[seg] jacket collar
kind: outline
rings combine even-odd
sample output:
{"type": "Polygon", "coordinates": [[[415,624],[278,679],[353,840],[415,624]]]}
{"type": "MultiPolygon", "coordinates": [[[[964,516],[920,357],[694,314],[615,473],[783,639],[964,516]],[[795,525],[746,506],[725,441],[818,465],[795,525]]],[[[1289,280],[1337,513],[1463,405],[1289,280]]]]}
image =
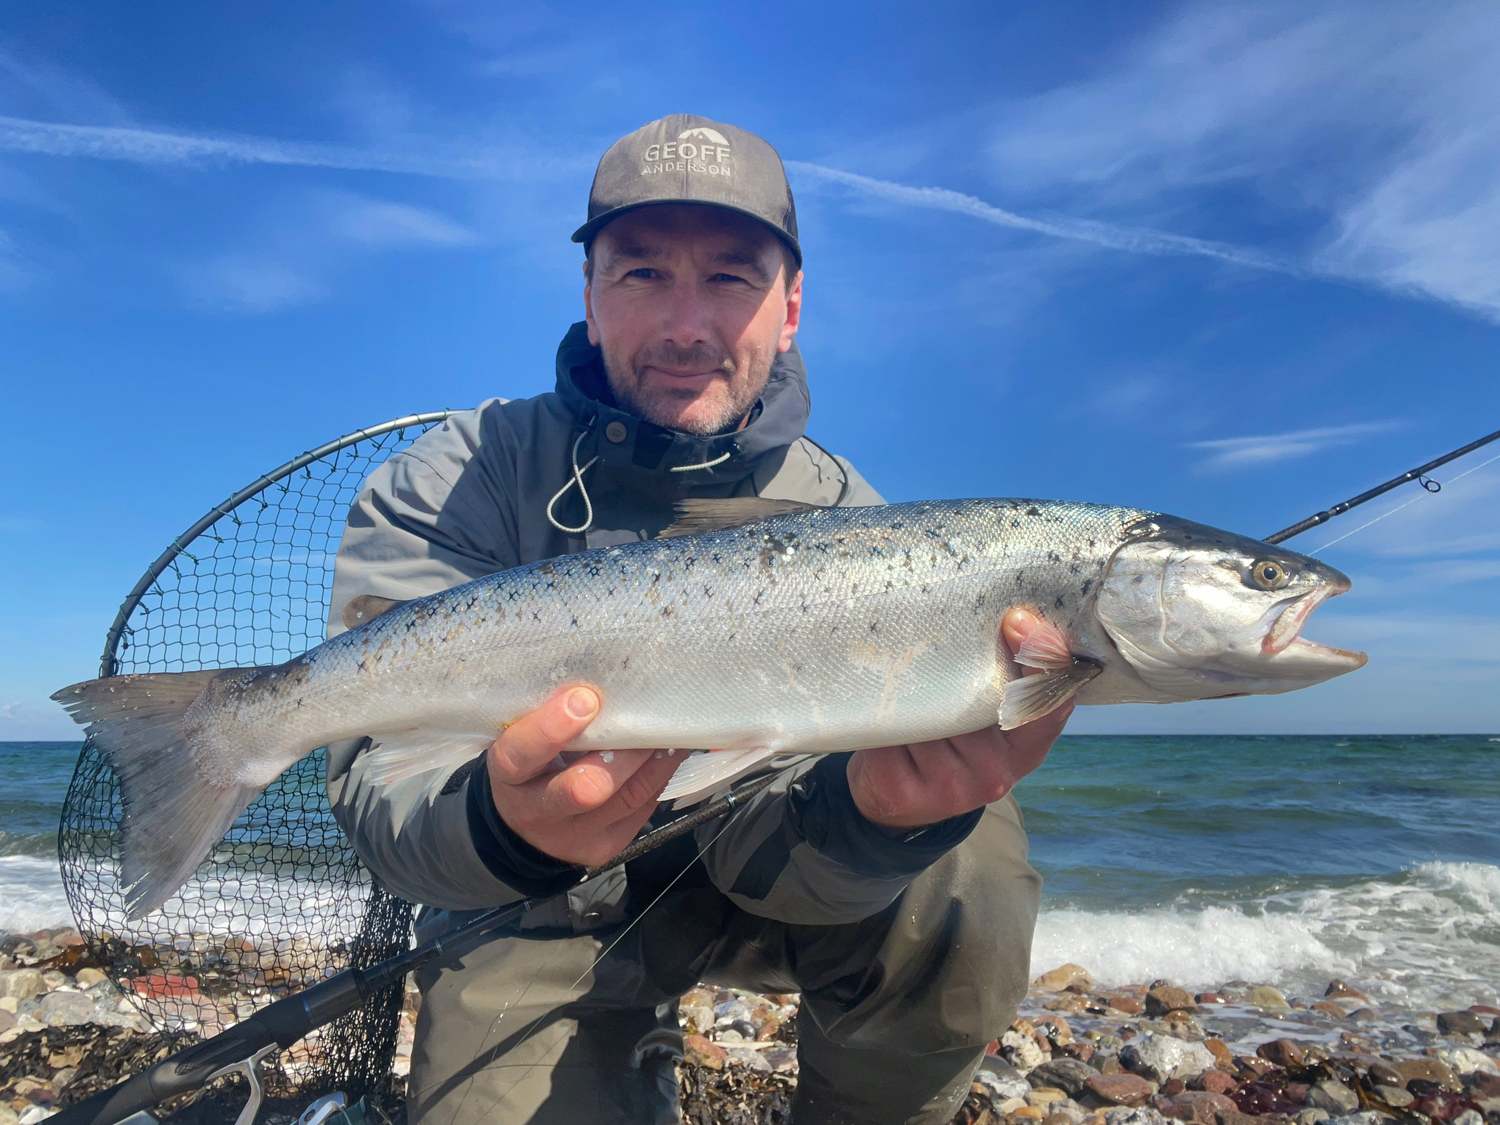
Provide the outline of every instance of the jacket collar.
{"type": "Polygon", "coordinates": [[[695,484],[736,482],[752,474],[763,460],[785,449],[803,435],[811,407],[805,370],[797,345],[775,359],[766,386],[744,429],[710,438],[667,429],[633,415],[616,404],[605,377],[601,352],[587,340],[587,325],[581,321],[571,327],[558,348],[556,392],[581,429],[590,435],[583,444],[599,456],[601,465],[663,473],[683,472],[695,484]]]}

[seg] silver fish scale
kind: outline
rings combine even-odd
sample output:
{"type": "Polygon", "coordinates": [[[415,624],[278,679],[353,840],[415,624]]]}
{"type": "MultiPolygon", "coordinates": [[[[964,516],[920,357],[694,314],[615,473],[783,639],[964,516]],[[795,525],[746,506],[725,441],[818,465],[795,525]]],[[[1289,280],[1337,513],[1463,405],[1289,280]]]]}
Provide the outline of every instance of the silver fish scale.
{"type": "Polygon", "coordinates": [[[604,707],[577,747],[841,750],[937,738],[994,723],[1003,684],[1017,673],[998,639],[1000,616],[1012,605],[1032,606],[1074,638],[1078,651],[1107,656],[1110,647],[1092,614],[1093,593],[1126,528],[1151,514],[1140,510],[1065,502],[1000,499],[926,502],[800,512],[706,534],[594,550],[501,572],[399,608],[332,640],[244,689],[238,721],[270,705],[296,738],[278,759],[343,736],[404,730],[491,732],[535,707],[560,685],[587,682],[601,689],[604,707]]]}

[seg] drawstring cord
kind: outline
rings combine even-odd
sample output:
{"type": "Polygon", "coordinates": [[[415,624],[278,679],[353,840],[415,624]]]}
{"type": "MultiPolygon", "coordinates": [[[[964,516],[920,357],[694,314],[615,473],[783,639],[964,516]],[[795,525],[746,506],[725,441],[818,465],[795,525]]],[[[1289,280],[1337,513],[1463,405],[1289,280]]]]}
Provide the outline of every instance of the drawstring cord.
{"type": "MultiPolygon", "coordinates": [[[[586,533],[592,525],[594,514],[591,500],[582,476],[599,461],[599,455],[595,456],[582,466],[578,464],[578,451],[588,431],[579,434],[572,447],[571,459],[572,477],[552,496],[545,509],[546,517],[553,527],[567,535],[581,535],[586,533]],[[575,485],[579,491],[585,507],[585,518],[583,523],[576,527],[570,527],[561,523],[554,514],[555,507],[575,485]]],[[[733,453],[727,451],[719,457],[699,464],[671,467],[668,471],[676,473],[710,469],[728,460],[733,453]]]]}
{"type": "Polygon", "coordinates": [[[546,517],[553,527],[567,535],[580,535],[586,533],[593,523],[593,510],[591,500],[584,484],[582,474],[590,469],[599,459],[598,454],[580,468],[577,457],[579,447],[589,431],[585,430],[579,434],[573,445],[571,455],[572,477],[553,495],[546,508],[546,517]],[[554,515],[554,506],[576,485],[581,495],[585,508],[585,519],[582,525],[575,527],[564,526],[554,515]]]}
{"type": "Polygon", "coordinates": [[[726,452],[719,457],[699,464],[671,467],[667,471],[677,473],[709,469],[722,463],[731,457],[731,452],[726,452]]]}

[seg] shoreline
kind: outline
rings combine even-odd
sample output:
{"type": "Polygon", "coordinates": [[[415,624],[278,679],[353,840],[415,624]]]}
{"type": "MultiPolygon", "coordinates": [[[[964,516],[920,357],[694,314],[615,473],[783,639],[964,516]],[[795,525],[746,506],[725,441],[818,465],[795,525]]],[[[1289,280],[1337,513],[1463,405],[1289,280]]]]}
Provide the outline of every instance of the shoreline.
{"type": "MultiPolygon", "coordinates": [[[[1463,1010],[1425,1011],[1372,1000],[1356,983],[1333,979],[1319,996],[1287,996],[1271,985],[1239,980],[1194,995],[1165,981],[1103,986],[1079,965],[1066,964],[1034,979],[1011,1027],[991,1044],[962,1105],[955,1108],[954,1125],[1163,1125],[1172,1119],[1198,1125],[1500,1125],[1500,1007],[1478,1004],[1463,1010]]],[[[0,1125],[30,1125],[147,1065],[158,1053],[219,1030],[219,1020],[158,1033],[134,996],[123,995],[89,959],[76,929],[0,935],[0,1125]]],[[[698,1125],[732,1119],[779,1123],[796,1082],[797,995],[770,995],[700,986],[685,994],[678,1009],[685,1042],[679,1072],[685,1121],[698,1125]]],[[[419,998],[409,983],[399,1025],[393,1079],[380,1104],[396,1125],[404,1121],[404,1089],[419,998]]],[[[209,1104],[223,1106],[232,1096],[216,1092],[168,1117],[182,1122],[211,1120],[209,1104]]],[[[262,1121],[287,1125],[299,1109],[294,1096],[269,1105],[262,1121]]],[[[294,1079],[299,1064],[284,1060],[283,1073],[294,1079]]]]}

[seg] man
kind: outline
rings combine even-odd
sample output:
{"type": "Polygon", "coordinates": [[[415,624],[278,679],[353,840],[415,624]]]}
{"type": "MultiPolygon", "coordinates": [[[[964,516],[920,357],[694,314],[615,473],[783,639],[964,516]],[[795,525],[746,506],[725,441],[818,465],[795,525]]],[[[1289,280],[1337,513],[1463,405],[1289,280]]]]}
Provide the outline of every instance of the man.
{"type": "MultiPolygon", "coordinates": [[[[988,1042],[1007,1027],[1025,990],[1038,891],[1011,786],[1040,763],[1065,720],[1066,709],[1008,735],[993,729],[933,744],[828,756],[782,780],[735,812],[528,917],[473,952],[424,971],[408,1103],[415,1124],[676,1122],[677,998],[698,981],[768,991],[801,991],[795,1124],[949,1121],[988,1042]]],[[[803,278],[792,197],[777,152],[754,134],[697,117],[673,114],[618,141],[601,159],[583,228],[585,321],[570,328],[558,352],[556,392],[520,402],[492,400],[433,429],[374,473],[353,507],[337,562],[330,630],[356,596],[405,600],[522,563],[656,536],[684,497],[755,496],[854,506],[884,502],[850,465],[803,436],[810,400],[797,345],[803,278]]],[[[646,750],[571,755],[566,749],[600,709],[591,685],[573,684],[508,726],[475,764],[380,787],[363,777],[362,740],[330,750],[329,793],[336,814],[371,869],[395,893],[422,904],[418,935],[426,939],[489,907],[570,887],[579,869],[613,857],[657,814],[656,799],[681,757],[646,750]]],[[[1012,652],[1038,619],[1018,609],[1003,624],[1012,652]]]]}

